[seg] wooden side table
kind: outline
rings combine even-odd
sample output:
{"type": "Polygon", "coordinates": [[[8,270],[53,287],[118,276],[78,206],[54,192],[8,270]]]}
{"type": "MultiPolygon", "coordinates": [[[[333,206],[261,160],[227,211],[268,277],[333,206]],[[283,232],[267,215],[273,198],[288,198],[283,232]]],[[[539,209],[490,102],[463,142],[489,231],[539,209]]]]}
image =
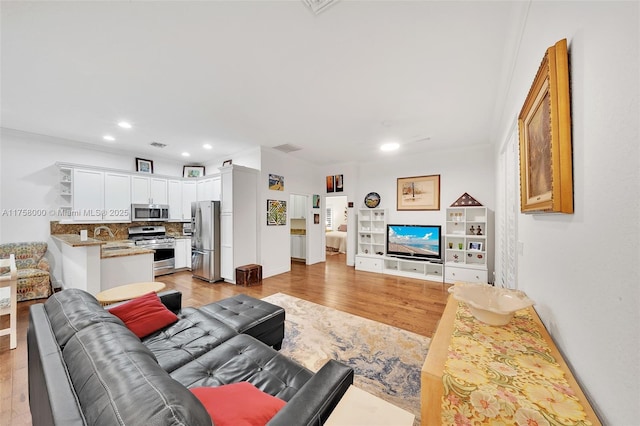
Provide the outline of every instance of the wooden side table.
{"type": "Polygon", "coordinates": [[[96,299],[104,306],[114,303],[133,299],[144,295],[152,291],[157,293],[167,286],[161,282],[142,282],[140,283],[133,283],[112,288],[101,292],[96,295],[96,299]]]}
{"type": "MultiPolygon", "coordinates": [[[[441,424],[442,399],[444,394],[443,373],[448,357],[448,349],[455,326],[456,313],[458,308],[458,301],[449,296],[448,302],[435,334],[431,342],[428,353],[421,371],[421,424],[430,426],[441,424]]],[[[597,426],[602,425],[553,341],[533,307],[529,307],[528,310],[538,332],[549,348],[551,356],[556,360],[568,383],[584,410],[587,419],[592,425],[597,426]]]]}

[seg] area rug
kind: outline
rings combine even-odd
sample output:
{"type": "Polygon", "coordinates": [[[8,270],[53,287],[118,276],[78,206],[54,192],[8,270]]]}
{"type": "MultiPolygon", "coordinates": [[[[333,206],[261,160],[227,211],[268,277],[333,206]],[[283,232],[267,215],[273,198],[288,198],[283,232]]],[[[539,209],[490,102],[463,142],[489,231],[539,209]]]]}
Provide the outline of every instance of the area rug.
{"type": "Polygon", "coordinates": [[[281,352],[315,372],[330,359],[336,359],[352,367],[355,372],[354,385],[415,415],[416,424],[420,424],[420,374],[431,339],[401,329],[329,308],[282,293],[278,293],[262,299],[284,308],[286,313],[285,336],[281,352]]]}

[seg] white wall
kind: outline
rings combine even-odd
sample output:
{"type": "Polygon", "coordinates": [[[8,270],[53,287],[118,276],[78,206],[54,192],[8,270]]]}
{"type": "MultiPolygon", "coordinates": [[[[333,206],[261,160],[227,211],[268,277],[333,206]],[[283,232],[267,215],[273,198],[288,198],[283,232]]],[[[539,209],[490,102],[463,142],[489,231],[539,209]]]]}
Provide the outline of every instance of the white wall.
{"type": "Polygon", "coordinates": [[[640,295],[638,290],[640,274],[640,221],[639,196],[640,192],[639,135],[639,2],[531,2],[501,126],[505,135],[520,110],[546,49],[562,38],[568,38],[570,63],[575,214],[520,215],[518,223],[519,240],[525,245],[518,262],[518,286],[536,301],[536,309],[604,423],[614,425],[636,425],[640,416],[640,295]]]}
{"type": "MultiPolygon", "coordinates": [[[[266,277],[290,271],[290,226],[266,226],[267,199],[290,201],[290,194],[307,195],[310,206],[313,194],[322,194],[324,190],[324,179],[317,170],[315,166],[273,149],[262,147],[261,152],[261,170],[258,187],[258,195],[259,237],[258,261],[263,267],[263,276],[266,277]],[[269,190],[268,185],[269,174],[276,174],[284,177],[284,191],[269,190]]],[[[321,250],[321,239],[324,233],[323,221],[319,224],[313,224],[312,211],[307,217],[306,231],[307,241],[307,264],[313,264],[324,260],[324,250],[321,250]]],[[[314,209],[319,214],[324,208],[324,201],[319,209],[314,209]]]]}

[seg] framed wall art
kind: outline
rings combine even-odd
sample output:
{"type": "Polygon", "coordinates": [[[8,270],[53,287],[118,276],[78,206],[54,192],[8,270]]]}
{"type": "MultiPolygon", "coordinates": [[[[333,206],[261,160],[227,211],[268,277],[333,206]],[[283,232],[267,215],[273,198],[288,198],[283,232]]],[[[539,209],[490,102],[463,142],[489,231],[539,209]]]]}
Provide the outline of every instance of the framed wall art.
{"type": "Polygon", "coordinates": [[[320,195],[316,194],[313,194],[312,201],[313,205],[311,206],[314,208],[320,208],[320,201],[321,203],[320,195]]]}
{"type": "Polygon", "coordinates": [[[282,176],[277,175],[273,174],[269,174],[269,189],[272,190],[283,191],[284,189],[284,177],[282,176]]]}
{"type": "Polygon", "coordinates": [[[183,166],[183,177],[186,178],[197,178],[205,176],[205,167],[203,166],[183,166]]]}
{"type": "Polygon", "coordinates": [[[331,193],[335,191],[335,186],[334,188],[335,180],[333,175],[331,176],[326,176],[326,191],[327,193],[331,193]]]}
{"type": "Polygon", "coordinates": [[[343,192],[344,188],[343,175],[341,174],[339,175],[335,175],[335,180],[334,178],[335,184],[335,192],[343,192]]]}
{"type": "Polygon", "coordinates": [[[136,158],[136,170],[137,172],[153,174],[153,161],[151,160],[144,159],[140,158],[136,158]]]}
{"type": "Polygon", "coordinates": [[[286,205],[286,201],[280,200],[267,200],[267,226],[273,226],[286,225],[287,219],[286,211],[287,211],[286,205]]]}
{"type": "Polygon", "coordinates": [[[440,175],[397,178],[397,210],[440,210],[440,175]]]}
{"type": "Polygon", "coordinates": [[[568,57],[566,38],[547,49],[532,85],[518,118],[520,154],[520,172],[521,212],[526,213],[573,213],[573,192],[570,100],[568,57]]]}

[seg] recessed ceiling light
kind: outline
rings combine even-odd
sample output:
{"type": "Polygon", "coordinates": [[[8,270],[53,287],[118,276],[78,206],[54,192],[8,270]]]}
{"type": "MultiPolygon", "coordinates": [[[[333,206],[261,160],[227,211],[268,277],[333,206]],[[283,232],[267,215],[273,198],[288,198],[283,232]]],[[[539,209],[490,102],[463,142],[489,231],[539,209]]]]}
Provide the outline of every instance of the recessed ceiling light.
{"type": "Polygon", "coordinates": [[[103,138],[104,140],[112,142],[116,140],[115,137],[114,137],[110,135],[104,135],[103,138]]]}
{"type": "Polygon", "coordinates": [[[125,121],[120,121],[118,124],[119,127],[123,128],[128,129],[132,128],[132,125],[129,123],[125,121]]]}
{"type": "Polygon", "coordinates": [[[398,149],[399,149],[400,144],[393,142],[395,143],[387,143],[383,144],[380,148],[380,150],[387,152],[390,151],[394,151],[398,149]]]}
{"type": "Polygon", "coordinates": [[[213,148],[212,145],[208,144],[204,144],[203,147],[205,149],[209,150],[213,148]]]}
{"type": "Polygon", "coordinates": [[[185,157],[189,157],[191,155],[187,152],[183,152],[181,155],[185,157]]]}

